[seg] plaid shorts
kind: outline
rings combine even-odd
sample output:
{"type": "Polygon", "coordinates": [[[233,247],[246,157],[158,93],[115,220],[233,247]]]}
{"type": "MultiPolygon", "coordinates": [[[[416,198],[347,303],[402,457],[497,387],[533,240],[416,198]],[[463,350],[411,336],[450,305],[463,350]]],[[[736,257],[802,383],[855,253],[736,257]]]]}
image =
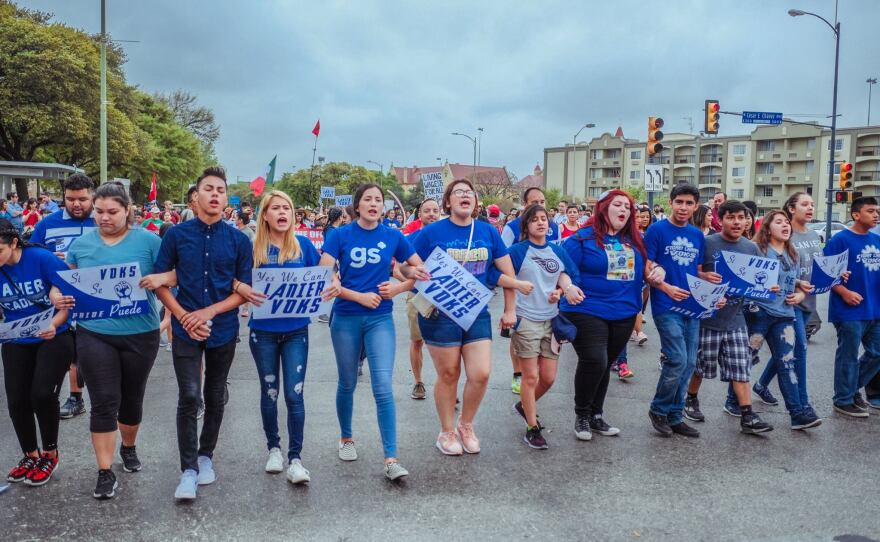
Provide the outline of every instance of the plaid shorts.
{"type": "Polygon", "coordinates": [[[721,366],[721,380],[725,382],[748,382],[750,378],[750,372],[752,364],[752,353],[749,345],[747,328],[742,328],[726,331],[720,331],[701,327],[700,332],[695,373],[703,378],[714,379],[718,373],[718,366],[721,366]]]}

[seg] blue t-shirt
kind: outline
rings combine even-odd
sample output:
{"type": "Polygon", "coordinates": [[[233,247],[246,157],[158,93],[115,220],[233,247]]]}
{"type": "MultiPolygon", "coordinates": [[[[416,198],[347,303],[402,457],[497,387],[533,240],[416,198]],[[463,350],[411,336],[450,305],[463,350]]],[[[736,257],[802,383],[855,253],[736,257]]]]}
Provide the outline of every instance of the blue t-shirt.
{"type": "Polygon", "coordinates": [[[767,258],[776,259],[780,262],[778,279],[778,283],[780,290],[772,300],[756,300],[755,303],[766,310],[771,316],[782,317],[794,317],[794,305],[787,304],[785,300],[787,296],[795,292],[796,282],[799,279],[801,271],[799,261],[792,258],[786,251],[782,254],[777,253],[772,247],[768,246],[766,256],[767,258]]]}
{"type": "Polygon", "coordinates": [[[396,229],[400,229],[401,225],[399,221],[396,219],[392,220],[384,217],[383,222],[382,220],[383,225],[396,229]]]}
{"type": "MultiPolygon", "coordinates": [[[[143,229],[131,229],[122,240],[114,245],[107,245],[101,237],[98,230],[93,230],[74,240],[67,253],[67,262],[72,266],[83,268],[137,262],[142,276],[152,274],[155,262],[158,257],[161,241],[157,236],[143,229]]],[[[147,298],[151,309],[145,314],[77,322],[79,326],[96,333],[108,335],[131,335],[153,331],[159,328],[160,321],[155,294],[147,289],[147,298]]]]}
{"type": "MultiPolygon", "coordinates": [[[[512,221],[506,224],[501,234],[501,237],[507,247],[509,247],[516,243],[520,242],[521,231],[520,229],[521,217],[517,217],[512,221]]],[[[561,243],[562,239],[560,236],[559,225],[551,220],[549,224],[549,231],[546,237],[548,242],[555,243],[561,243]]]]}
{"type": "Polygon", "coordinates": [[[847,229],[836,234],[824,247],[824,255],[835,255],[849,249],[847,269],[852,273],[844,287],[858,293],[864,298],[858,306],[847,305],[841,297],[832,291],[829,302],[829,322],[876,320],[880,318],[880,236],[874,233],[859,234],[847,229]]]}
{"type": "Polygon", "coordinates": [[[75,239],[95,229],[95,222],[91,215],[81,219],[76,219],[70,216],[65,208],[47,216],[36,225],[29,241],[34,244],[44,244],[50,251],[66,253],[75,239]]]}
{"type": "MultiPolygon", "coordinates": [[[[269,262],[260,266],[259,269],[270,268],[274,269],[281,268],[297,268],[317,266],[321,257],[311,241],[306,236],[295,235],[300,247],[300,254],[297,258],[288,260],[281,264],[277,262],[281,250],[273,244],[269,244],[268,256],[269,262]]],[[[248,326],[255,330],[278,333],[289,333],[307,327],[311,321],[309,317],[299,318],[281,318],[261,319],[255,320],[252,315],[248,326]]]]}
{"type": "MultiPolygon", "coordinates": [[[[322,246],[322,251],[332,256],[338,261],[342,287],[361,293],[379,293],[379,285],[389,280],[392,268],[392,258],[400,262],[406,262],[413,254],[413,248],[400,231],[381,224],[369,231],[363,228],[356,222],[332,230],[322,246]]],[[[334,303],[333,312],[345,315],[365,315],[391,313],[394,301],[383,299],[377,309],[370,309],[354,301],[339,298],[334,303]]]]}
{"type": "MultiPolygon", "coordinates": [[[[692,225],[688,224],[683,227],[675,226],[667,218],[651,225],[647,230],[644,239],[645,246],[648,259],[661,266],[666,272],[665,282],[680,288],[689,289],[686,274],[698,276],[697,266],[703,261],[704,241],[704,235],[699,229],[692,225]]],[[[651,296],[652,315],[656,316],[669,310],[673,305],[672,299],[657,288],[652,287],[651,296]]]]}
{"type": "MultiPolygon", "coordinates": [[[[68,266],[50,251],[39,247],[30,247],[22,250],[21,258],[17,264],[3,266],[0,276],[0,306],[4,314],[4,321],[9,322],[35,315],[53,306],[48,296],[53,285],[60,279],[55,272],[62,270],[67,270],[68,266]]],[[[11,341],[20,344],[31,344],[43,341],[35,336],[11,341]]],[[[68,330],[70,319],[56,329],[56,334],[68,330]]]]}
{"type": "Polygon", "coordinates": [[[435,247],[439,247],[460,264],[485,286],[488,282],[488,275],[496,260],[507,255],[507,249],[498,232],[492,225],[476,220],[472,222],[474,230],[470,253],[466,254],[472,225],[460,226],[448,219],[444,219],[422,228],[413,245],[416,251],[423,260],[427,259],[435,247]]]}
{"type": "Polygon", "coordinates": [[[587,226],[567,238],[562,247],[569,256],[579,272],[579,279],[576,283],[585,294],[585,299],[577,305],[570,305],[563,296],[560,302],[560,310],[564,312],[578,312],[609,320],[617,320],[631,317],[641,311],[645,260],[641,253],[632,245],[628,237],[623,238],[619,235],[604,235],[602,248],[597,243],[592,226],[587,226]]]}

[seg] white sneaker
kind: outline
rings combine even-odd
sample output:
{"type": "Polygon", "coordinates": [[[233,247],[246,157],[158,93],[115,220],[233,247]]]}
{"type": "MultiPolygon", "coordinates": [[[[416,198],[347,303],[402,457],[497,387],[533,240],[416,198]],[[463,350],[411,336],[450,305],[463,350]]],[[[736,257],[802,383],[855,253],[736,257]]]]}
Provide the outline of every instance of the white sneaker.
{"type": "Polygon", "coordinates": [[[290,463],[287,473],[287,480],[293,484],[297,484],[310,482],[310,475],[308,470],[303,467],[300,459],[293,459],[290,463]]]}
{"type": "Polygon", "coordinates": [[[387,479],[392,480],[392,481],[409,475],[409,472],[404,468],[396,461],[385,464],[384,472],[387,479]]]}
{"type": "Polygon", "coordinates": [[[280,449],[276,447],[270,450],[267,462],[264,470],[269,473],[279,473],[283,471],[283,465],[284,459],[280,449]]]}
{"type": "Polygon", "coordinates": [[[648,336],[643,332],[641,331],[636,334],[636,341],[638,345],[639,346],[643,346],[648,340],[648,336]]]}
{"type": "Polygon", "coordinates": [[[340,459],[346,461],[354,461],[358,458],[354,442],[352,441],[348,441],[344,442],[340,442],[338,446],[338,454],[340,459]]]}

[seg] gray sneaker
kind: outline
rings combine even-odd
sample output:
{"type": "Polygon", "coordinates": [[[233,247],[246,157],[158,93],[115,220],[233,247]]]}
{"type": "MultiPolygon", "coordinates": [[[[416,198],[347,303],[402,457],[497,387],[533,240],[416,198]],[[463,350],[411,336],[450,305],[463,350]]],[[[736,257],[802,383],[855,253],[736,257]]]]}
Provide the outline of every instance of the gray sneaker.
{"type": "Polygon", "coordinates": [[[198,465],[199,469],[198,476],[198,485],[208,485],[214,483],[216,480],[216,474],[213,468],[213,464],[212,459],[206,456],[199,455],[198,458],[198,465]]]}
{"type": "Polygon", "coordinates": [[[411,398],[417,400],[422,400],[426,399],[426,390],[423,383],[417,382],[414,386],[411,394],[411,398]]]}
{"type": "Polygon", "coordinates": [[[77,399],[71,396],[66,401],[60,408],[60,419],[69,419],[84,413],[86,412],[84,401],[81,397],[77,399]]]}
{"type": "Polygon", "coordinates": [[[354,441],[347,441],[345,442],[340,442],[338,446],[338,454],[340,459],[344,461],[355,461],[358,457],[354,441]]]}
{"type": "Polygon", "coordinates": [[[396,461],[385,464],[384,472],[386,477],[390,480],[396,480],[402,477],[408,476],[409,472],[396,461]]]}

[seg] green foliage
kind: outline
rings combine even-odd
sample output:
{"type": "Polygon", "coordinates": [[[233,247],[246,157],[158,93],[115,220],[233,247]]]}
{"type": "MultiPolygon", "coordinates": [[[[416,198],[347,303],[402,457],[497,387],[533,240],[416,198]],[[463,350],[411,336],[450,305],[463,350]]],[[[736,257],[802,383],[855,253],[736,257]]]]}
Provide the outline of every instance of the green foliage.
{"type": "MultiPolygon", "coordinates": [[[[297,206],[317,208],[319,204],[318,200],[321,186],[335,186],[337,195],[352,195],[360,184],[373,183],[382,186],[386,191],[391,190],[401,199],[404,193],[396,177],[363,167],[345,162],[332,162],[319,166],[315,166],[313,170],[307,169],[284,173],[273,187],[287,193],[297,206]]],[[[324,206],[333,205],[332,201],[324,200],[324,206]]]]}
{"type": "Polygon", "coordinates": [[[560,189],[556,188],[550,188],[548,189],[544,189],[545,201],[545,207],[549,209],[550,208],[556,208],[561,200],[567,198],[563,198],[562,194],[560,189]]]}

